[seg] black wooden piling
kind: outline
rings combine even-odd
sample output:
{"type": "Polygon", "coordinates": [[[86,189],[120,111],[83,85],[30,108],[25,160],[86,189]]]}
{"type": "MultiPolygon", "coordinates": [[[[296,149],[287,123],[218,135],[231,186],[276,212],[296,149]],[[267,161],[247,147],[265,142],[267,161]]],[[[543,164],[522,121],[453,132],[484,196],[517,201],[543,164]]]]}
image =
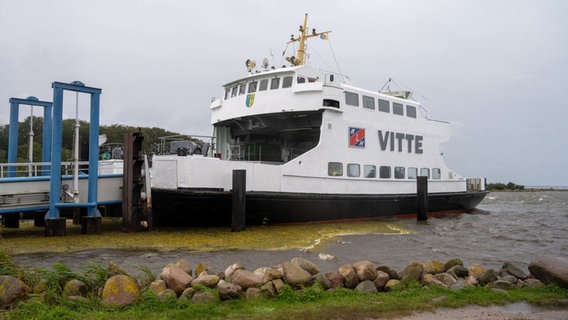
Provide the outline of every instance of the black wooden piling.
{"type": "Polygon", "coordinates": [[[418,176],[417,179],[417,221],[426,221],[428,218],[428,176],[418,176]]]}
{"type": "Polygon", "coordinates": [[[20,213],[10,213],[8,214],[4,214],[2,217],[3,226],[7,228],[19,228],[20,220],[20,213]]]}
{"type": "Polygon", "coordinates": [[[245,230],[246,198],[246,170],[233,170],[232,183],[232,219],[231,226],[232,232],[239,232],[245,230]]]}

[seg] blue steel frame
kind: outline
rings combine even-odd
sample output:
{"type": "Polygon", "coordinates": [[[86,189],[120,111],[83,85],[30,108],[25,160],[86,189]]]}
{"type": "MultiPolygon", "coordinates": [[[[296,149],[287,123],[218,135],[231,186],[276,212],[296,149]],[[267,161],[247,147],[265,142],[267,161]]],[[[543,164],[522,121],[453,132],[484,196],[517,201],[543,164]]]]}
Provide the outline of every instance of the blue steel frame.
{"type": "MultiPolygon", "coordinates": [[[[9,99],[10,105],[10,120],[9,133],[8,156],[8,163],[17,163],[18,149],[19,107],[20,105],[39,106],[44,107],[43,126],[42,153],[42,162],[50,162],[51,158],[51,141],[52,109],[53,103],[44,101],[35,100],[30,97],[26,99],[12,98],[9,99]]],[[[7,176],[10,177],[16,177],[16,167],[9,166],[7,176]]],[[[48,175],[50,168],[45,165],[42,169],[41,175],[48,175]]]]}
{"type": "Polygon", "coordinates": [[[51,164],[53,168],[61,168],[62,130],[63,91],[66,90],[90,94],[90,120],[89,143],[89,163],[88,186],[88,201],[80,203],[60,203],[61,179],[61,170],[52,170],[50,184],[50,199],[49,210],[46,215],[46,219],[59,219],[59,208],[64,207],[88,207],[88,217],[95,217],[100,216],[97,206],[98,188],[98,148],[99,126],[99,108],[101,89],[89,87],[83,85],[69,84],[58,82],[53,82],[52,86],[53,90],[53,111],[52,142],[51,149],[52,157],[51,164]]]}

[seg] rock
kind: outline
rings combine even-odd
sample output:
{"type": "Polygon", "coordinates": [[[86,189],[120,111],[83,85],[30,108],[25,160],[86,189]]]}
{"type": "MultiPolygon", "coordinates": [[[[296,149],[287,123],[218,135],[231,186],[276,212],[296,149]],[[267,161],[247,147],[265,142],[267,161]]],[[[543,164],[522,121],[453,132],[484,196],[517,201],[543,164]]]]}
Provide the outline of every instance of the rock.
{"type": "Polygon", "coordinates": [[[262,279],[257,276],[251,272],[248,271],[243,269],[239,269],[235,271],[234,272],[232,276],[232,281],[233,283],[238,285],[244,290],[245,290],[252,287],[260,287],[262,283],[262,279]]]}
{"type": "Polygon", "coordinates": [[[420,280],[423,274],[424,270],[422,264],[415,262],[414,262],[405,267],[406,268],[402,271],[400,275],[402,280],[411,279],[418,281],[420,280]]]}
{"type": "Polygon", "coordinates": [[[31,290],[27,285],[17,278],[9,275],[0,275],[0,309],[5,309],[11,307],[12,305],[20,300],[24,299],[31,290]]]}
{"type": "Polygon", "coordinates": [[[319,284],[323,290],[325,290],[330,289],[331,285],[331,283],[329,279],[324,275],[322,273],[318,273],[318,274],[312,276],[311,282],[319,284]]]}
{"type": "Polygon", "coordinates": [[[319,253],[318,255],[319,259],[324,260],[331,260],[335,259],[335,256],[329,254],[323,253],[319,253]]]}
{"type": "Polygon", "coordinates": [[[115,306],[126,306],[131,304],[137,301],[141,295],[141,291],[136,280],[126,275],[116,275],[109,278],[106,282],[103,289],[102,296],[102,300],[104,304],[115,306]]]}
{"type": "Polygon", "coordinates": [[[388,274],[390,279],[400,279],[400,277],[396,270],[386,265],[379,265],[377,268],[378,271],[382,271],[388,274]]]}
{"type": "Polygon", "coordinates": [[[474,277],[477,279],[478,279],[487,271],[485,268],[478,264],[472,264],[468,267],[469,275],[474,277]]]}
{"type": "Polygon", "coordinates": [[[500,281],[501,280],[506,281],[512,284],[512,285],[516,285],[520,279],[519,279],[514,276],[507,273],[505,273],[505,275],[501,277],[500,281]]]}
{"type": "Polygon", "coordinates": [[[72,279],[65,284],[62,295],[65,299],[71,296],[77,296],[86,297],[87,293],[87,288],[86,284],[82,281],[76,279],[72,279]]]}
{"type": "Polygon", "coordinates": [[[283,291],[286,286],[282,279],[276,279],[272,281],[272,282],[276,290],[277,294],[279,294],[283,291]]]}
{"type": "Polygon", "coordinates": [[[523,271],[519,268],[515,266],[511,263],[509,262],[505,262],[501,268],[501,269],[498,274],[504,275],[505,273],[513,276],[517,278],[517,279],[521,279],[523,280],[528,278],[528,275],[523,271]]]}
{"type": "Polygon", "coordinates": [[[173,264],[170,264],[163,268],[160,278],[166,282],[168,288],[173,290],[179,296],[188,286],[192,282],[193,278],[178,266],[173,264]]]}
{"type": "Polygon", "coordinates": [[[299,267],[313,275],[320,273],[321,273],[319,267],[310,261],[306,259],[298,257],[296,257],[291,259],[291,262],[297,264],[299,267]]]}
{"type": "Polygon", "coordinates": [[[238,263],[236,263],[228,267],[227,268],[225,271],[225,280],[231,282],[232,280],[233,273],[237,270],[244,270],[245,268],[245,267],[238,263]]]}
{"type": "Polygon", "coordinates": [[[508,290],[516,287],[516,285],[504,280],[497,280],[493,282],[492,282],[487,285],[488,288],[495,288],[499,289],[508,290]]]}
{"type": "Polygon", "coordinates": [[[291,262],[287,262],[283,264],[283,278],[285,282],[289,285],[293,287],[298,287],[305,286],[310,284],[312,279],[311,277],[311,273],[300,267],[300,265],[296,263],[291,262]]]}
{"type": "Polygon", "coordinates": [[[455,291],[463,289],[467,287],[469,287],[465,280],[461,279],[457,281],[457,282],[450,286],[450,289],[455,290],[455,291]]]}
{"type": "Polygon", "coordinates": [[[217,298],[212,291],[198,291],[193,295],[192,300],[191,298],[192,303],[199,304],[205,304],[210,303],[217,302],[217,298]]]}
{"type": "Polygon", "coordinates": [[[173,299],[178,297],[177,296],[176,292],[171,289],[166,289],[162,291],[157,295],[159,301],[165,301],[169,299],[173,299]]]}
{"type": "Polygon", "coordinates": [[[130,276],[130,275],[127,271],[127,270],[119,266],[119,265],[112,261],[110,261],[107,266],[107,274],[109,278],[116,275],[125,275],[130,276]]]}
{"type": "Polygon", "coordinates": [[[157,295],[162,291],[168,288],[165,281],[161,279],[158,279],[149,284],[149,288],[153,293],[157,295]]]}
{"type": "Polygon", "coordinates": [[[216,287],[220,279],[217,275],[209,275],[205,273],[207,272],[202,272],[200,275],[191,282],[191,286],[200,285],[210,288],[212,288],[216,287]]]}
{"type": "Polygon", "coordinates": [[[553,283],[563,288],[568,288],[568,258],[562,257],[546,256],[542,256],[530,263],[528,268],[530,272],[535,278],[539,280],[543,283],[547,285],[553,283]]]}
{"type": "Polygon", "coordinates": [[[247,289],[245,295],[247,300],[251,300],[260,298],[262,297],[262,293],[260,289],[252,287],[247,289]]]}
{"type": "Polygon", "coordinates": [[[469,270],[463,266],[461,265],[456,265],[448,269],[447,273],[455,277],[456,279],[461,278],[467,278],[469,275],[469,270]]]}
{"type": "Polygon", "coordinates": [[[185,289],[180,296],[180,299],[186,299],[191,301],[193,297],[197,291],[194,288],[190,287],[185,289]]]}
{"type": "Polygon", "coordinates": [[[479,282],[475,276],[471,275],[469,275],[465,280],[469,287],[470,286],[475,286],[479,285],[479,282]]]}
{"type": "Polygon", "coordinates": [[[440,273],[442,273],[446,271],[445,266],[446,265],[438,261],[429,261],[422,264],[423,268],[423,273],[425,274],[429,273],[434,275],[440,273]]]}
{"type": "Polygon", "coordinates": [[[378,293],[378,291],[376,287],[372,281],[370,280],[364,280],[355,287],[354,291],[369,293],[374,294],[378,293]]]}
{"type": "Polygon", "coordinates": [[[377,272],[376,267],[372,262],[368,261],[358,261],[352,264],[353,268],[354,269],[358,279],[361,282],[367,280],[374,280],[377,276],[377,272]]]}
{"type": "Polygon", "coordinates": [[[394,279],[390,279],[386,284],[384,288],[385,291],[390,291],[396,286],[400,283],[400,280],[394,279]]]}
{"type": "Polygon", "coordinates": [[[193,271],[190,264],[187,260],[183,259],[180,259],[177,263],[176,261],[176,266],[177,266],[189,275],[191,276],[193,275],[192,273],[193,271]]]}
{"type": "Polygon", "coordinates": [[[454,277],[447,273],[440,273],[433,276],[435,277],[435,278],[444,284],[445,287],[450,287],[457,281],[454,277]]]}
{"type": "Polygon", "coordinates": [[[276,289],[272,281],[270,281],[265,283],[261,286],[260,290],[263,295],[267,297],[272,298],[276,297],[277,291],[276,293],[276,289]]]}
{"type": "Polygon", "coordinates": [[[445,272],[446,271],[450,269],[455,266],[464,266],[464,264],[462,260],[458,258],[454,258],[447,261],[444,265],[445,272]]]}
{"type": "Polygon", "coordinates": [[[201,263],[196,266],[194,272],[195,270],[195,276],[197,277],[203,272],[208,272],[210,271],[207,266],[203,263],[201,263]]]}
{"type": "Polygon", "coordinates": [[[422,276],[422,284],[423,284],[427,286],[431,286],[448,287],[448,286],[441,281],[439,280],[433,275],[429,273],[427,273],[422,276]]]}
{"type": "Polygon", "coordinates": [[[262,283],[265,283],[271,281],[275,279],[279,279],[283,277],[283,272],[280,270],[275,268],[267,267],[262,267],[254,271],[254,274],[258,276],[258,277],[262,279],[262,283]]]}
{"type": "Polygon", "coordinates": [[[348,265],[344,265],[339,268],[338,271],[341,276],[343,280],[343,287],[348,288],[352,289],[356,287],[358,283],[358,279],[354,269],[349,263],[348,265]]]}
{"type": "Polygon", "coordinates": [[[489,269],[479,277],[478,278],[479,284],[482,286],[484,286],[490,283],[498,280],[497,272],[496,271],[492,269],[489,269]]]}
{"type": "Polygon", "coordinates": [[[499,293],[505,295],[509,295],[508,291],[498,288],[492,288],[491,290],[492,292],[499,293]]]}
{"type": "Polygon", "coordinates": [[[529,278],[525,280],[522,280],[523,285],[525,285],[531,287],[541,287],[545,286],[540,280],[536,279],[529,278]]]}
{"type": "Polygon", "coordinates": [[[333,289],[342,288],[343,286],[343,280],[342,276],[338,273],[330,272],[331,273],[326,273],[325,276],[328,279],[330,283],[330,288],[333,289]]]}
{"type": "Polygon", "coordinates": [[[390,279],[389,275],[385,272],[378,270],[377,271],[377,276],[373,281],[376,287],[379,291],[383,290],[386,284],[390,279]]]}
{"type": "Polygon", "coordinates": [[[221,280],[220,280],[217,286],[219,294],[219,299],[224,300],[236,299],[240,298],[243,292],[241,287],[239,285],[221,280]]]}

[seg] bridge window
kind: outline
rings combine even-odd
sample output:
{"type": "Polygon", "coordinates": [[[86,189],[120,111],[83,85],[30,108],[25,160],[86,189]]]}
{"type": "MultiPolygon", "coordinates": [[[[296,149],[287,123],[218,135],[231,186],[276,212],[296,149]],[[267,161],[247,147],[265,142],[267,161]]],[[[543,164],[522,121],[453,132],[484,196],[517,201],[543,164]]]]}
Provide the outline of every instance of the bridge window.
{"type": "Polygon", "coordinates": [[[393,114],[400,115],[404,115],[403,105],[399,103],[393,102],[393,114]]]}
{"type": "Polygon", "coordinates": [[[239,87],[239,95],[241,95],[245,93],[246,89],[246,84],[241,84],[239,87]]]}
{"type": "Polygon", "coordinates": [[[365,108],[374,110],[375,108],[375,99],[372,97],[366,96],[364,95],[362,96],[363,100],[363,107],[365,108]]]}
{"type": "Polygon", "coordinates": [[[237,86],[233,86],[235,87],[232,87],[231,92],[231,97],[235,97],[237,94],[238,87],[237,86]]]}
{"type": "Polygon", "coordinates": [[[376,166],[374,165],[364,165],[364,177],[367,178],[375,178],[376,176],[376,166]]]}
{"type": "Polygon", "coordinates": [[[408,178],[411,179],[416,179],[417,177],[417,171],[418,171],[416,167],[409,167],[408,170],[408,178]]]}
{"type": "Polygon", "coordinates": [[[358,94],[346,91],[345,92],[345,96],[346,104],[349,105],[355,106],[359,106],[359,96],[358,94]]]}
{"type": "Polygon", "coordinates": [[[224,100],[228,99],[229,97],[230,92],[230,88],[227,88],[225,91],[224,100]]]}
{"type": "Polygon", "coordinates": [[[328,175],[331,176],[342,176],[343,174],[343,167],[341,162],[328,162],[328,175]]]}
{"type": "Polygon", "coordinates": [[[278,89],[279,88],[280,78],[274,78],[271,80],[271,84],[270,88],[271,90],[276,89],[278,89]]]}
{"type": "Polygon", "coordinates": [[[406,107],[406,114],[408,117],[415,118],[417,117],[416,107],[408,105],[406,107]]]}
{"type": "Polygon", "coordinates": [[[323,99],[323,106],[326,107],[330,107],[339,108],[339,101],[331,99],[323,99]]]}
{"type": "Polygon", "coordinates": [[[251,93],[256,92],[257,88],[257,82],[255,81],[250,83],[249,82],[248,93],[251,93]]]}
{"type": "Polygon", "coordinates": [[[290,88],[292,85],[293,77],[291,76],[287,76],[283,78],[283,83],[282,88],[290,88]]]}
{"type": "Polygon", "coordinates": [[[439,168],[433,168],[432,171],[432,178],[435,179],[441,179],[441,169],[439,168]]]}
{"type": "Polygon", "coordinates": [[[386,179],[387,178],[391,178],[391,167],[389,166],[380,166],[379,169],[379,177],[382,178],[386,179]]]}
{"type": "Polygon", "coordinates": [[[360,165],[358,164],[351,163],[347,164],[347,176],[350,177],[359,177],[360,175],[360,165]]]}
{"type": "Polygon", "coordinates": [[[259,90],[259,91],[263,91],[267,90],[268,84],[268,79],[264,79],[260,81],[259,90]]]}
{"type": "Polygon", "coordinates": [[[394,175],[395,179],[404,179],[405,177],[405,168],[403,167],[395,167],[394,170],[394,175]]]}
{"type": "Polygon", "coordinates": [[[379,99],[379,111],[383,112],[390,113],[390,102],[386,100],[379,99]]]}

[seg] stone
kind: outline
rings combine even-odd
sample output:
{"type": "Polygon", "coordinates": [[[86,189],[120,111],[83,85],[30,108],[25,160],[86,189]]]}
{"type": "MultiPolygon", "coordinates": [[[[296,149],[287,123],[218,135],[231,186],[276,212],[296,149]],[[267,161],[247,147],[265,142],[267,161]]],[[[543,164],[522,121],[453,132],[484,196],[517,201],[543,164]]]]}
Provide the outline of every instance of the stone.
{"type": "Polygon", "coordinates": [[[176,265],[189,275],[191,276],[193,275],[192,271],[193,272],[192,268],[190,264],[187,260],[183,259],[180,259],[180,260],[176,262],[176,265]]]}
{"type": "Polygon", "coordinates": [[[490,283],[498,280],[497,272],[495,270],[491,269],[487,269],[485,273],[484,273],[479,277],[477,278],[481,286],[484,286],[490,283]]]}
{"type": "Polygon", "coordinates": [[[253,273],[256,275],[261,278],[263,283],[269,282],[275,279],[283,278],[283,274],[282,270],[276,268],[266,267],[256,269],[253,273]]]}
{"type": "Polygon", "coordinates": [[[195,270],[195,276],[197,277],[203,272],[208,272],[210,271],[207,266],[203,263],[201,263],[196,266],[194,272],[195,270]]]}
{"type": "Polygon", "coordinates": [[[177,296],[176,292],[171,289],[166,289],[162,291],[157,295],[159,301],[165,301],[169,299],[173,299],[178,297],[177,296]]]}
{"type": "Polygon", "coordinates": [[[223,280],[220,280],[217,286],[219,294],[219,298],[222,300],[227,300],[236,299],[240,298],[243,292],[242,288],[238,285],[233,283],[227,282],[223,280]]]}
{"type": "Polygon", "coordinates": [[[276,297],[277,292],[272,281],[270,281],[265,283],[261,286],[260,290],[263,295],[267,297],[272,298],[276,297]]]}
{"type": "Polygon", "coordinates": [[[277,294],[279,294],[283,291],[286,286],[286,285],[282,279],[276,279],[272,281],[272,282],[276,290],[277,294]]]}
{"type": "Polygon", "coordinates": [[[532,287],[541,287],[545,286],[540,280],[536,279],[528,278],[529,279],[522,280],[522,283],[527,286],[532,287]]]}
{"type": "Polygon", "coordinates": [[[321,273],[319,267],[310,261],[306,259],[298,257],[296,257],[291,259],[291,262],[297,264],[299,267],[313,275],[320,273],[321,273]]]}
{"type": "Polygon", "coordinates": [[[390,291],[396,286],[400,283],[400,280],[394,279],[390,279],[386,284],[384,288],[385,291],[390,291]]]}
{"type": "Polygon", "coordinates": [[[478,264],[471,264],[468,268],[469,274],[477,279],[478,279],[487,271],[485,268],[478,264]]]}
{"type": "Polygon", "coordinates": [[[433,274],[427,273],[422,276],[422,284],[428,286],[449,287],[446,285],[441,281],[436,278],[433,274]]]}
{"type": "Polygon", "coordinates": [[[501,280],[506,281],[514,285],[516,285],[518,283],[519,279],[516,277],[507,273],[505,273],[505,275],[501,277],[500,281],[501,280]]]}
{"type": "Polygon", "coordinates": [[[358,261],[352,264],[353,268],[354,269],[358,279],[361,282],[367,280],[374,280],[377,276],[377,272],[376,267],[373,262],[367,261],[358,261]]]}
{"type": "Polygon", "coordinates": [[[86,297],[87,293],[87,288],[86,284],[82,281],[76,279],[72,279],[67,282],[64,287],[63,290],[62,297],[67,298],[71,296],[77,296],[86,297]]]}
{"type": "Polygon", "coordinates": [[[125,275],[130,276],[130,275],[127,271],[127,270],[119,266],[119,265],[112,261],[110,261],[107,266],[107,274],[109,278],[116,275],[125,275]]]}
{"type": "Polygon", "coordinates": [[[158,279],[150,283],[149,288],[153,293],[157,295],[162,291],[168,288],[165,281],[161,279],[158,279]]]}
{"type": "Polygon", "coordinates": [[[252,287],[247,289],[245,295],[247,300],[251,300],[260,298],[262,297],[262,293],[260,289],[252,287]]]}
{"type": "Polygon", "coordinates": [[[178,266],[174,264],[170,264],[163,268],[160,278],[166,282],[168,288],[173,290],[179,296],[189,285],[192,282],[193,278],[178,266]]]}
{"type": "Polygon", "coordinates": [[[225,280],[231,282],[232,280],[233,273],[237,270],[244,270],[245,268],[245,267],[238,263],[235,263],[228,267],[227,268],[225,271],[225,280]]]}
{"type": "Polygon", "coordinates": [[[426,275],[427,273],[435,275],[434,274],[442,273],[446,271],[445,267],[447,267],[442,262],[436,261],[428,261],[422,264],[423,268],[423,271],[426,275]]]}
{"type": "Polygon", "coordinates": [[[466,278],[465,282],[469,285],[467,286],[475,286],[479,285],[479,282],[475,276],[471,275],[470,275],[466,278]]]}
{"type": "Polygon", "coordinates": [[[245,290],[252,287],[260,287],[262,284],[262,279],[257,276],[251,272],[243,269],[237,269],[232,275],[232,283],[239,285],[243,290],[245,290]]]}
{"type": "Polygon", "coordinates": [[[388,274],[390,279],[400,279],[400,277],[397,271],[389,266],[387,265],[379,265],[377,268],[378,271],[382,271],[388,274]]]}
{"type": "Polygon", "coordinates": [[[528,275],[522,270],[511,263],[509,262],[505,262],[501,268],[499,272],[499,274],[504,275],[505,273],[513,276],[519,279],[523,280],[528,278],[528,275]]]}
{"type": "Polygon", "coordinates": [[[497,280],[488,284],[487,285],[488,288],[495,288],[499,289],[508,290],[516,287],[516,284],[511,284],[513,283],[503,280],[497,280]]]}
{"type": "Polygon", "coordinates": [[[546,285],[553,283],[563,288],[568,288],[568,258],[564,257],[548,256],[542,256],[531,262],[528,268],[532,275],[546,285]]]}
{"type": "Polygon", "coordinates": [[[374,281],[368,280],[364,280],[357,285],[354,290],[360,292],[375,294],[379,292],[378,291],[376,287],[373,282],[374,281]]]}
{"type": "Polygon", "coordinates": [[[461,265],[456,265],[448,269],[447,273],[453,276],[457,279],[458,278],[467,278],[469,275],[469,270],[465,267],[461,265]]]}
{"type": "Polygon", "coordinates": [[[192,287],[199,285],[206,286],[204,287],[212,288],[216,287],[220,279],[217,275],[209,275],[205,273],[207,272],[202,272],[199,276],[192,281],[191,284],[192,287]]]}
{"type": "Polygon", "coordinates": [[[109,278],[105,283],[102,294],[102,300],[104,304],[115,306],[127,306],[137,301],[140,297],[141,291],[136,280],[126,275],[116,275],[109,278]]]}
{"type": "Polygon", "coordinates": [[[319,284],[323,290],[325,290],[330,289],[331,285],[331,283],[329,279],[323,274],[322,273],[318,273],[318,274],[312,276],[311,282],[314,283],[319,284]]]}
{"type": "Polygon", "coordinates": [[[193,302],[191,303],[200,304],[204,304],[217,302],[217,298],[212,291],[196,291],[191,300],[193,302]]]}
{"type": "Polygon", "coordinates": [[[498,288],[492,288],[491,290],[492,292],[499,293],[505,295],[509,295],[508,291],[498,288]]]}
{"type": "Polygon", "coordinates": [[[390,279],[389,275],[385,272],[378,270],[377,271],[377,276],[373,281],[376,287],[379,291],[383,290],[386,284],[390,279]]]}
{"type": "Polygon", "coordinates": [[[328,273],[326,273],[325,276],[329,281],[330,283],[330,289],[335,289],[344,287],[343,286],[343,280],[342,276],[338,273],[332,272],[328,273]]]}
{"type": "Polygon", "coordinates": [[[31,290],[26,284],[19,279],[15,277],[8,275],[0,275],[0,309],[6,309],[12,307],[12,305],[19,301],[24,299],[31,290]]]}
{"type": "Polygon", "coordinates": [[[285,282],[289,285],[293,287],[297,287],[306,286],[310,284],[312,280],[312,274],[304,269],[300,267],[300,265],[296,263],[292,262],[287,262],[283,264],[283,278],[285,282]]]}
{"type": "Polygon", "coordinates": [[[448,270],[455,266],[464,266],[464,264],[462,260],[458,258],[454,258],[449,260],[444,264],[444,268],[446,272],[448,270]]]}
{"type": "Polygon", "coordinates": [[[443,283],[445,287],[450,287],[457,281],[454,277],[447,273],[438,273],[440,274],[435,274],[434,277],[438,280],[443,283]]]}
{"type": "Polygon", "coordinates": [[[339,268],[338,272],[341,276],[343,280],[343,287],[348,288],[352,289],[356,287],[358,283],[358,279],[354,269],[352,265],[348,264],[349,265],[344,265],[339,268]]]}
{"type": "Polygon", "coordinates": [[[420,280],[424,272],[424,269],[421,263],[415,262],[406,266],[404,270],[402,271],[400,275],[402,280],[411,279],[418,281],[420,280]]]}
{"type": "Polygon", "coordinates": [[[463,289],[469,287],[465,280],[461,279],[457,281],[457,282],[450,286],[450,289],[455,290],[455,291],[463,289]]]}
{"type": "Polygon", "coordinates": [[[193,297],[197,291],[197,290],[193,289],[195,288],[189,287],[184,290],[180,296],[180,299],[186,299],[191,301],[193,297]]]}

